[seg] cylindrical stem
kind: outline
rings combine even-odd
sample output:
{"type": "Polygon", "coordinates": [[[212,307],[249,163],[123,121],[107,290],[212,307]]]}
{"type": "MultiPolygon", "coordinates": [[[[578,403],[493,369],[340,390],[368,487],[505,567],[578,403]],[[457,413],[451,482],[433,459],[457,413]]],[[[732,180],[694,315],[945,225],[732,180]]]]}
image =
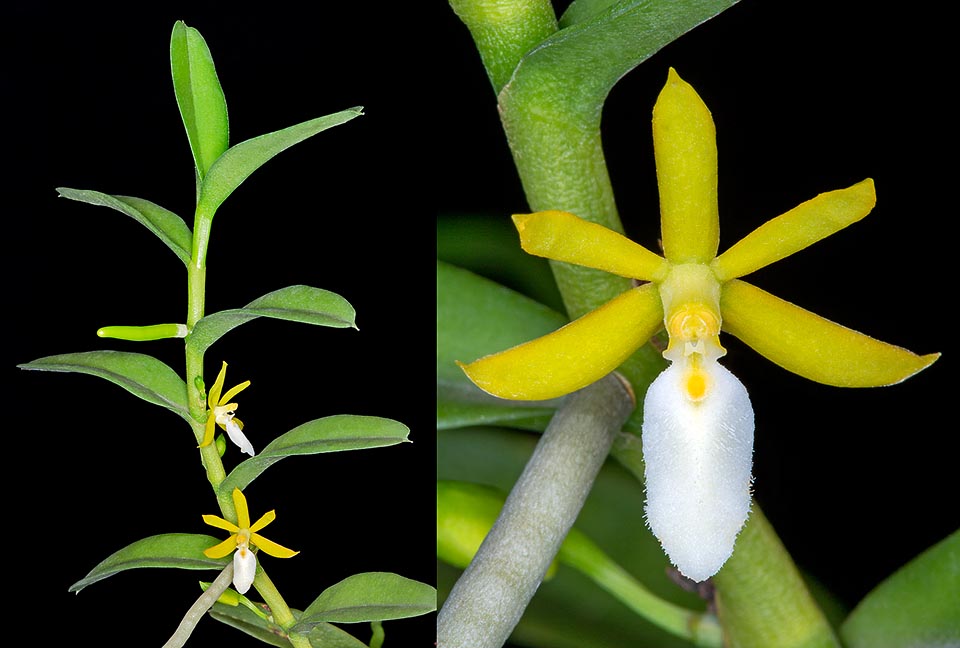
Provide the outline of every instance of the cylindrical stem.
{"type": "Polygon", "coordinates": [[[499,648],[506,641],[538,587],[583,504],[618,432],[635,405],[631,393],[616,375],[612,374],[572,395],[554,417],[539,441],[533,454],[506,501],[499,517],[469,566],[453,588],[438,616],[438,648],[499,648]]]}
{"type": "Polygon", "coordinates": [[[219,575],[188,610],[175,632],[162,648],[181,648],[186,642],[200,620],[229,586],[232,581],[234,570],[233,563],[231,560],[219,575]]]}

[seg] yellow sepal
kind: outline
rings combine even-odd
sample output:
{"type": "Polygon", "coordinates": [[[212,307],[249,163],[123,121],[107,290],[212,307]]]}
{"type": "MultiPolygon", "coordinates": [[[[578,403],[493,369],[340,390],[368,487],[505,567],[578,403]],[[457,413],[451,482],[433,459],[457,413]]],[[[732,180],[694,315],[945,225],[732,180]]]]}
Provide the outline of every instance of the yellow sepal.
{"type": "Polygon", "coordinates": [[[591,312],[550,334],[466,365],[458,363],[472,381],[485,391],[501,398],[516,400],[545,400],[565,395],[594,382],[614,370],[662,326],[663,311],[655,284],[646,284],[624,293],[591,312]]]}
{"type": "Polygon", "coordinates": [[[245,496],[239,488],[234,488],[232,495],[238,519],[238,527],[241,529],[248,529],[250,526],[249,510],[245,496]]]}
{"type": "Polygon", "coordinates": [[[625,277],[648,281],[662,279],[669,267],[665,259],[613,230],[562,211],[545,211],[536,213],[513,215],[513,221],[519,233],[522,249],[530,254],[601,270],[625,277]]]}
{"type": "Polygon", "coordinates": [[[666,258],[672,263],[709,263],[716,255],[719,242],[719,220],[717,194],[717,154],[715,126],[709,110],[694,89],[670,68],[666,85],[660,93],[653,112],[653,131],[655,156],[660,198],[662,244],[666,258]]]}
{"type": "Polygon", "coordinates": [[[255,533],[251,534],[251,542],[261,550],[271,556],[281,558],[291,558],[300,552],[288,549],[255,533]]]}
{"type": "Polygon", "coordinates": [[[933,363],[940,354],[917,355],[905,349],[885,343],[832,322],[740,280],[733,280],[723,285],[721,292],[722,328],[740,339],[759,353],[787,370],[819,383],[843,387],[863,387],[884,386],[899,383],[933,363]]]}
{"type": "Polygon", "coordinates": [[[714,273],[721,282],[744,276],[794,253],[864,218],[873,208],[876,202],[874,183],[870,178],[848,188],[823,193],[760,226],[718,257],[713,264],[714,273]]]}
{"type": "Polygon", "coordinates": [[[229,538],[218,544],[203,551],[203,553],[210,558],[221,558],[226,556],[236,549],[237,545],[235,535],[231,535],[229,538]]]}

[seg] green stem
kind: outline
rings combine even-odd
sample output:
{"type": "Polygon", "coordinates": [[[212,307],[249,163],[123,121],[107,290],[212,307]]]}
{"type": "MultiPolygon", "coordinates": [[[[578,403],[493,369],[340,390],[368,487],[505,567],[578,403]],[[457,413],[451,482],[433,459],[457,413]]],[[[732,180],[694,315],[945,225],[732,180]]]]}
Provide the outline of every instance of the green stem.
{"type": "Polygon", "coordinates": [[[776,646],[780,648],[840,648],[840,643],[819,607],[813,599],[788,553],[758,506],[754,503],[749,519],[737,539],[734,553],[717,575],[713,577],[718,615],[725,630],[728,648],[759,646],[776,646]]]}
{"type": "Polygon", "coordinates": [[[437,628],[438,644],[444,648],[500,648],[510,635],[542,580],[576,518],[621,426],[635,406],[630,393],[618,376],[611,375],[570,396],[554,417],[538,442],[533,454],[506,501],[497,520],[469,565],[452,589],[438,615],[437,628]]]}
{"type": "Polygon", "coordinates": [[[600,548],[582,533],[572,529],[560,551],[560,559],[562,563],[576,568],[635,612],[668,632],[691,641],[696,645],[717,648],[723,645],[722,629],[714,616],[696,612],[662,599],[650,591],[625,570],[608,557],[600,548]]]}
{"type": "MultiPolygon", "coordinates": [[[[296,624],[297,620],[275,586],[259,563],[253,585],[263,598],[264,602],[269,606],[274,622],[286,631],[296,624]]],[[[292,645],[298,648],[312,648],[310,641],[306,636],[292,633],[288,637],[292,645]]]]}
{"type": "Polygon", "coordinates": [[[468,28],[477,45],[482,61],[495,92],[499,92],[506,85],[523,55],[557,30],[557,21],[552,4],[549,0],[449,0],[450,6],[468,28]]]}

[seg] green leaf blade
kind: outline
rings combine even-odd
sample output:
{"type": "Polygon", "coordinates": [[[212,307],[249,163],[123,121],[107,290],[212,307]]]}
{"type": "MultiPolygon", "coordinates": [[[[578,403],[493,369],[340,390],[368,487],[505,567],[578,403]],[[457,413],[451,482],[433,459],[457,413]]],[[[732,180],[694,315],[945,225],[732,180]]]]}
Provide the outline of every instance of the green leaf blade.
{"type": "Polygon", "coordinates": [[[409,428],[394,420],[372,416],[348,415],[334,415],[305,423],[282,435],[266,446],[261,452],[237,465],[219,486],[220,493],[229,494],[236,488],[245,489],[251,482],[270,466],[287,457],[390,446],[408,441],[409,428]]]}
{"type": "Polygon", "coordinates": [[[223,335],[240,325],[260,317],[279,319],[335,328],[355,328],[355,309],[342,297],[330,291],[303,285],[294,285],[266,294],[242,308],[222,311],[208,315],[197,322],[188,338],[188,344],[202,354],[223,335]]]}
{"type": "Polygon", "coordinates": [[[301,630],[316,623],[329,622],[354,623],[405,618],[430,613],[437,608],[436,589],[429,585],[388,572],[370,572],[353,575],[328,588],[304,611],[294,629],[301,630]]]}
{"type": "MultiPolygon", "coordinates": [[[[210,611],[210,616],[216,620],[235,628],[269,645],[284,648],[289,648],[291,643],[286,632],[281,626],[261,618],[243,606],[232,607],[217,602],[210,611]]],[[[368,646],[348,633],[335,626],[325,623],[321,623],[313,626],[306,635],[312,645],[318,648],[368,648],[368,646]]],[[[299,610],[291,609],[292,614],[297,618],[302,614],[299,610]]]]}
{"type": "Polygon", "coordinates": [[[192,245],[192,232],[180,216],[147,200],[128,196],[107,194],[91,190],[80,190],[63,187],[57,188],[59,196],[88,204],[108,207],[132,217],[161,239],[181,260],[186,265],[190,261],[192,245]]]}
{"type": "Polygon", "coordinates": [[[217,209],[236,188],[258,168],[282,151],[327,129],[347,122],[362,114],[362,107],[356,107],[318,118],[277,131],[247,140],[226,150],[211,167],[201,183],[198,204],[198,213],[205,214],[207,218],[212,218],[217,209]]]}
{"type": "Polygon", "coordinates": [[[960,645],[960,529],[912,560],[876,587],[860,602],[840,628],[840,633],[845,645],[851,648],[899,648],[905,646],[949,646],[960,645]]]}
{"type": "Polygon", "coordinates": [[[214,162],[227,150],[229,142],[229,125],[225,97],[216,72],[212,56],[205,41],[196,29],[186,26],[183,21],[177,21],[172,32],[170,47],[171,70],[177,102],[186,131],[199,179],[203,179],[214,162]]]}
{"type": "Polygon", "coordinates": [[[198,570],[207,569],[223,569],[232,558],[210,559],[203,554],[204,550],[217,544],[221,541],[209,535],[176,533],[151,536],[135,542],[112,554],[92,569],[84,578],[70,586],[69,592],[77,592],[94,583],[118,573],[132,569],[150,567],[198,570]]]}
{"type": "Polygon", "coordinates": [[[186,383],[168,366],[155,358],[144,354],[113,351],[92,351],[48,356],[17,366],[22,369],[29,370],[82,373],[107,379],[142,399],[170,410],[192,423],[188,408],[186,383]]]}

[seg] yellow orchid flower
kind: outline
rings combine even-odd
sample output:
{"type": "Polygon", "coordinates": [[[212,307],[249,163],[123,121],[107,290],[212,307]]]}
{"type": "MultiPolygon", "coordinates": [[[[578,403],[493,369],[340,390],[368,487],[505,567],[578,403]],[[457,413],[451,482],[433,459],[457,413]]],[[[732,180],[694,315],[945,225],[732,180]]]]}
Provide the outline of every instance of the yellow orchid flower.
{"type": "Polygon", "coordinates": [[[257,533],[275,519],[275,511],[271,510],[251,526],[248,507],[245,497],[238,487],[232,493],[239,524],[234,524],[216,515],[203,515],[203,521],[208,525],[231,532],[231,536],[223,542],[205,550],[204,554],[210,558],[221,558],[234,551],[234,570],[233,585],[240,594],[246,593],[252,584],[256,573],[257,564],[254,552],[249,549],[251,544],[271,556],[281,558],[291,558],[300,552],[288,549],[265,538],[257,533]]]}
{"type": "Polygon", "coordinates": [[[216,424],[223,428],[232,442],[239,447],[241,451],[251,456],[256,455],[253,446],[242,432],[243,423],[234,415],[238,405],[229,401],[235,396],[251,384],[249,380],[238,385],[229,390],[221,396],[227,367],[227,363],[223,362],[221,370],[208,394],[208,413],[204,438],[199,447],[204,447],[213,442],[216,424]]]}
{"type": "Polygon", "coordinates": [[[647,521],[673,563],[688,577],[699,582],[715,574],[732,553],[734,542],[749,513],[754,422],[749,396],[740,381],[716,361],[726,353],[718,338],[721,330],[731,333],[775,363],[806,378],[830,385],[849,387],[883,386],[900,382],[935,362],[939,354],[921,356],[840,326],[742,281],[741,277],[781,259],[867,216],[876,202],[873,180],[819,195],[765,224],[719,256],[716,131],[709,111],[694,89],[671,70],[653,111],[655,156],[661,207],[663,257],[602,226],[558,210],[513,216],[524,250],[531,254],[602,270],[644,282],[549,335],[460,366],[478,387],[502,399],[545,400],[576,391],[614,370],[663,326],[670,339],[663,356],[672,362],[651,385],[645,397],[642,439],[645,467],[647,521]]]}

